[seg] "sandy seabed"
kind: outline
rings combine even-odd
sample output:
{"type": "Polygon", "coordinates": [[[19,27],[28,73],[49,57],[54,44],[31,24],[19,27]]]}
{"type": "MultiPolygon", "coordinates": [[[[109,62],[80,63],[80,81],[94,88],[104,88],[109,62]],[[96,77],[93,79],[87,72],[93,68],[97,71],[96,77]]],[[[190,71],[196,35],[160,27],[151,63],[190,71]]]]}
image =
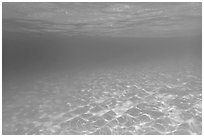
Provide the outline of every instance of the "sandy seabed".
{"type": "Polygon", "coordinates": [[[175,64],[167,63],[160,65],[156,64],[140,65],[111,65],[109,64],[91,68],[83,69],[75,73],[67,71],[61,71],[49,72],[39,75],[35,74],[31,76],[25,77],[17,75],[3,79],[3,134],[12,134],[17,135],[21,134],[34,135],[46,135],[55,134],[59,135],[88,134],[114,134],[121,135],[126,134],[141,135],[145,134],[150,135],[166,134],[183,135],[195,134],[202,135],[202,88],[201,65],[197,63],[193,63],[175,64]]]}

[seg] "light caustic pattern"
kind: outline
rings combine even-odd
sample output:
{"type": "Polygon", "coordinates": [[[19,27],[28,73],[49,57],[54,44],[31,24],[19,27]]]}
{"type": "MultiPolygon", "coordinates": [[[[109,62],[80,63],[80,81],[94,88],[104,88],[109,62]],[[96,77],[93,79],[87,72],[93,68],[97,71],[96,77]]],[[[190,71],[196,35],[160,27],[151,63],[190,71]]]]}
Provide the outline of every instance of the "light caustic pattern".
{"type": "Polygon", "coordinates": [[[154,71],[152,68],[151,71],[139,71],[135,73],[130,70],[119,70],[115,69],[100,70],[85,74],[81,74],[72,91],[70,87],[66,87],[65,81],[62,80],[45,82],[46,80],[36,83],[37,87],[36,90],[41,90],[41,93],[29,92],[21,96],[14,96],[15,100],[15,104],[3,104],[3,134],[55,134],[72,135],[77,134],[96,135],[100,134],[107,135],[111,134],[122,135],[145,135],[163,135],[167,134],[180,135],[185,135],[196,134],[201,135],[202,123],[202,110],[201,101],[202,97],[201,90],[201,78],[195,74],[185,70],[179,71],[164,71],[160,70],[154,71]],[[67,88],[71,91],[66,92],[67,88]]]}

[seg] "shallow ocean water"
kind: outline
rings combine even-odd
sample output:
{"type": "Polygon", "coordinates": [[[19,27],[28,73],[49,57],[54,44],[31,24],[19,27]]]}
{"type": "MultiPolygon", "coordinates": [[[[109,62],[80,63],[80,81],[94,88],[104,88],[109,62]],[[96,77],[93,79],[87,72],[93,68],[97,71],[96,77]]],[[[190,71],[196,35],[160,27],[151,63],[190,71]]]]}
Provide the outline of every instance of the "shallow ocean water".
{"type": "Polygon", "coordinates": [[[175,135],[202,134],[202,30],[202,2],[164,3],[136,3],[125,2],[121,3],[82,3],[78,2],[68,3],[43,3],[21,3],[3,2],[2,7],[2,87],[2,134],[25,135],[101,135],[132,135],[175,135]]]}

